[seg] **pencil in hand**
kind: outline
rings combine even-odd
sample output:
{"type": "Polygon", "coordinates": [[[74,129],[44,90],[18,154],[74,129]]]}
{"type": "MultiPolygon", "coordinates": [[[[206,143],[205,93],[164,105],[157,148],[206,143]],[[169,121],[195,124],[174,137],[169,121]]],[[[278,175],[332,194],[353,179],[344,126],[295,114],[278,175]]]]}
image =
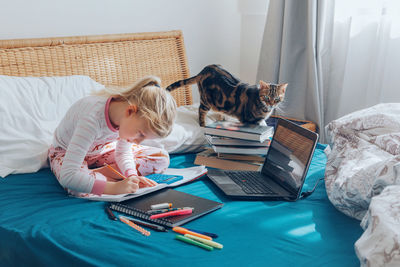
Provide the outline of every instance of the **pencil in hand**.
{"type": "Polygon", "coordinates": [[[119,172],[114,168],[106,163],[104,163],[104,167],[105,166],[108,168],[120,177],[124,179],[126,179],[126,177],[119,172]]]}

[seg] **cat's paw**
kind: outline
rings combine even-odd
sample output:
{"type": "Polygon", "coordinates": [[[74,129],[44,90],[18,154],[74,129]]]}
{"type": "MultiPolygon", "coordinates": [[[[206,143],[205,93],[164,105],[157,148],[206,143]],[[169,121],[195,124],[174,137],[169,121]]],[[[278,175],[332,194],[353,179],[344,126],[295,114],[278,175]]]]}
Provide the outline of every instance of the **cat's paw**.
{"type": "Polygon", "coordinates": [[[267,126],[266,120],[261,120],[259,123],[260,126],[267,126]]]}
{"type": "Polygon", "coordinates": [[[224,114],[218,113],[217,116],[217,120],[220,121],[225,121],[226,120],[226,116],[224,114]]]}

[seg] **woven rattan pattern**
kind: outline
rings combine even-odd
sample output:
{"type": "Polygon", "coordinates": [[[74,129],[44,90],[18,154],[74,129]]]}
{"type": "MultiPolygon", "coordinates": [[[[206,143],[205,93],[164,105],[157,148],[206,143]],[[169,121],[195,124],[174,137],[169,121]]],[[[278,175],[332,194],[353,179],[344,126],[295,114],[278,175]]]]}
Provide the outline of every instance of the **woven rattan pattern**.
{"type": "MultiPolygon", "coordinates": [[[[125,86],[146,75],[155,75],[161,77],[164,88],[175,81],[189,77],[186,54],[183,39],[183,35],[181,31],[121,34],[86,36],[51,38],[19,39],[11,40],[0,40],[0,75],[21,76],[52,76],[87,75],[98,82],[107,86],[125,86]]],[[[192,104],[191,86],[187,86],[177,90],[172,93],[177,101],[178,106],[192,104]]]]}

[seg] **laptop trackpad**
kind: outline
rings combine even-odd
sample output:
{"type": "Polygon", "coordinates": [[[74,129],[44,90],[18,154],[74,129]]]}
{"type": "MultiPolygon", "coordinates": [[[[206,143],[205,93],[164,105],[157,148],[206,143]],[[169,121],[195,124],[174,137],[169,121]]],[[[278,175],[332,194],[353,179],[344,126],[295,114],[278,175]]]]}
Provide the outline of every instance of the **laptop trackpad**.
{"type": "Polygon", "coordinates": [[[236,185],[236,183],[235,183],[229,178],[225,176],[213,176],[214,182],[215,180],[218,184],[225,185],[230,185],[228,184],[236,185]]]}
{"type": "Polygon", "coordinates": [[[243,193],[243,192],[240,186],[239,186],[233,181],[228,177],[226,176],[214,175],[216,176],[212,176],[212,178],[217,185],[221,187],[226,194],[232,194],[243,193]]]}

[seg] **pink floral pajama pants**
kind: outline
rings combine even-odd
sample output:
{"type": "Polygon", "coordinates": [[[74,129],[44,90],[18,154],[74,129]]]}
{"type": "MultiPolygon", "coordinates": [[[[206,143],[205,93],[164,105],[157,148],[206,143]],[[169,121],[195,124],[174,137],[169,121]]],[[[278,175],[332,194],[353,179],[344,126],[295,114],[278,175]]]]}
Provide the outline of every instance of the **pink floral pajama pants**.
{"type": "MultiPolygon", "coordinates": [[[[140,145],[132,144],[132,150],[138,175],[143,176],[153,173],[161,173],[168,168],[170,161],[168,152],[162,149],[158,148],[140,145]]],[[[109,165],[116,164],[115,159],[115,143],[106,144],[100,154],[86,156],[81,167],[87,172],[88,176],[92,176],[93,169],[103,167],[105,163],[109,165]]],[[[52,172],[53,172],[59,181],[60,178],[60,173],[62,164],[66,151],[61,148],[54,148],[52,145],[49,150],[49,159],[52,172]]],[[[117,166],[115,168],[120,171],[117,166]]]]}

